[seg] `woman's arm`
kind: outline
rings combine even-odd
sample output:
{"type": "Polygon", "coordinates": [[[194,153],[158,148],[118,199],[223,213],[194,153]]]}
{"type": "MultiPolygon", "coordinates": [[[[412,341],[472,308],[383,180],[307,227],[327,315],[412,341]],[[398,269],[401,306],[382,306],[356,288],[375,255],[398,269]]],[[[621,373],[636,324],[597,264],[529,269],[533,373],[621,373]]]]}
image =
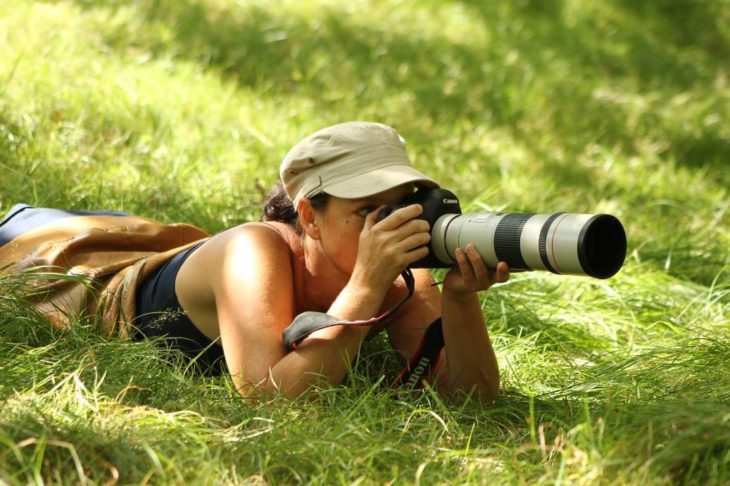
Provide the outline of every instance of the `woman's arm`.
{"type": "MultiPolygon", "coordinates": [[[[219,261],[213,262],[211,279],[223,349],[229,369],[240,392],[247,395],[270,391],[278,391],[293,396],[299,395],[322,377],[332,384],[340,383],[368,331],[366,327],[335,326],[312,333],[293,351],[287,354],[282,341],[282,332],[292,321],[295,315],[293,276],[287,244],[273,231],[262,226],[253,225],[243,227],[217,243],[222,246],[210,252],[219,256],[219,261]]],[[[343,320],[357,320],[368,319],[376,315],[391,284],[406,265],[425,256],[427,251],[423,245],[428,239],[427,222],[410,221],[421,212],[420,206],[412,206],[397,211],[377,224],[375,212],[367,216],[360,237],[356,262],[350,278],[326,312],[343,320]]]]}
{"type": "MultiPolygon", "coordinates": [[[[282,331],[292,322],[295,312],[293,278],[288,246],[276,232],[264,227],[253,225],[243,227],[220,243],[221,248],[211,253],[219,255],[220,261],[211,266],[211,279],[223,349],[230,372],[239,391],[244,396],[257,396],[271,392],[279,392],[296,397],[319,380],[325,379],[332,384],[337,384],[344,378],[348,364],[359,348],[367,329],[338,326],[314,333],[293,352],[287,353],[282,340],[282,331]]],[[[359,319],[371,317],[379,305],[377,298],[358,285],[347,285],[327,312],[344,319],[359,319]]]]}
{"type": "Polygon", "coordinates": [[[417,271],[417,297],[407,305],[404,313],[389,331],[392,344],[410,359],[417,348],[426,326],[441,315],[445,347],[437,375],[435,386],[438,391],[447,394],[458,392],[475,393],[478,399],[486,402],[493,401],[498,395],[500,382],[498,364],[493,350],[477,293],[488,288],[495,283],[505,281],[510,277],[506,264],[500,263],[495,271],[487,268],[475,248],[469,246],[466,252],[457,253],[458,266],[451,270],[445,278],[443,293],[430,283],[434,282],[427,271],[417,271]]]}

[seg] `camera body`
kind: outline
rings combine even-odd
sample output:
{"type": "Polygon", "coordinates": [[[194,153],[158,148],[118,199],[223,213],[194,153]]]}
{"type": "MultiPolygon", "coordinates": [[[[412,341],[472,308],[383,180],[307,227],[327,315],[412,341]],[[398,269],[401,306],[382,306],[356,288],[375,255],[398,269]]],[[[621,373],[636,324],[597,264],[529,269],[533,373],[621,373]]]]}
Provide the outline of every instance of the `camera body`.
{"type": "Polygon", "coordinates": [[[399,208],[414,204],[422,204],[423,211],[419,218],[429,222],[431,237],[428,256],[410,266],[414,268],[447,268],[456,265],[455,250],[473,244],[488,266],[493,268],[501,261],[505,261],[512,270],[545,270],[558,274],[586,275],[598,278],[612,277],[622,267],[626,254],[626,233],[620,221],[612,215],[562,212],[547,214],[488,212],[463,214],[457,197],[450,191],[440,188],[422,188],[406,196],[396,205],[382,209],[378,215],[378,222],[399,208]]]}
{"type": "MultiPolygon", "coordinates": [[[[423,211],[419,218],[428,222],[432,231],[436,222],[444,215],[454,214],[459,215],[462,213],[458,198],[451,191],[440,188],[429,188],[423,187],[414,192],[404,197],[397,205],[384,208],[379,212],[377,221],[382,220],[396,210],[403,207],[414,204],[419,204],[423,207],[423,211]]],[[[437,257],[433,247],[433,238],[429,245],[429,253],[427,257],[418,261],[411,265],[412,268],[448,268],[454,264],[450,261],[444,262],[437,257]]]]}

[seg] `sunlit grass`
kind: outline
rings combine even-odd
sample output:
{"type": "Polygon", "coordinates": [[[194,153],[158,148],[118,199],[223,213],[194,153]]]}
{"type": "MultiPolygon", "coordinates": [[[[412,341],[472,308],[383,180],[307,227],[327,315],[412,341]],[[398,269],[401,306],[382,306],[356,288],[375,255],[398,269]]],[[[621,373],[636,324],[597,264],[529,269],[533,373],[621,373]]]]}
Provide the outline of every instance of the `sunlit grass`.
{"type": "Polygon", "coordinates": [[[621,273],[607,281],[524,272],[481,296],[502,371],[505,395],[489,408],[460,400],[444,402],[430,392],[401,401],[386,390],[400,366],[381,338],[367,344],[344,388],[314,390],[304,399],[246,403],[227,378],[196,377],[177,356],[150,343],[101,338],[91,320],[78,318],[69,331],[52,330],[22,299],[23,276],[0,277],[0,480],[10,483],[292,483],[398,483],[723,484],[730,480],[730,177],[730,90],[725,52],[730,52],[730,18],[723,2],[550,2],[324,1],[231,2],[222,0],[0,2],[0,213],[19,201],[44,206],[125,210],[166,221],[187,221],[213,232],[258,217],[262,193],[276,180],[278,162],[291,144],[319,127],[349,119],[375,119],[395,126],[405,137],[415,164],[456,192],[467,210],[610,212],[625,222],[630,250],[621,273]]]}

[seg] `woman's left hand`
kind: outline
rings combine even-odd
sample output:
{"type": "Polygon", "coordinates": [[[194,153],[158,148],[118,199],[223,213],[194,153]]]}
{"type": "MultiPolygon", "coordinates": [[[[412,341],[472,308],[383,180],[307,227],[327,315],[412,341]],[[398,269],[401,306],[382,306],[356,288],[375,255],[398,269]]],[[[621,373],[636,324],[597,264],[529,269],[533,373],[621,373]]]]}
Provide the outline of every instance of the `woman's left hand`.
{"type": "Polygon", "coordinates": [[[488,268],[481,256],[473,244],[468,244],[465,250],[458,248],[455,253],[457,265],[448,272],[444,281],[444,291],[454,294],[461,295],[469,294],[480,291],[486,290],[496,283],[501,283],[506,282],[509,278],[509,270],[508,265],[504,262],[499,262],[495,269],[488,268]]]}

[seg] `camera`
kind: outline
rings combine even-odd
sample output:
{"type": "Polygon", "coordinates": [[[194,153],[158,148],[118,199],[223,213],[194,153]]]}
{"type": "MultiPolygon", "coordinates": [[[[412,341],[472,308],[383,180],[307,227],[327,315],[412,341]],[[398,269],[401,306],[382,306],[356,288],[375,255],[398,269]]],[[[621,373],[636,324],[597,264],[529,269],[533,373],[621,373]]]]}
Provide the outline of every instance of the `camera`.
{"type": "Polygon", "coordinates": [[[470,243],[474,245],[488,266],[493,268],[501,261],[505,261],[515,271],[544,270],[559,274],[584,275],[604,279],[615,275],[622,266],[626,255],[626,234],[622,224],[616,217],[608,214],[589,214],[562,212],[547,214],[489,212],[462,214],[458,198],[450,191],[440,188],[422,188],[406,196],[397,205],[384,208],[378,213],[378,222],[398,208],[413,204],[421,204],[424,210],[419,219],[425,219],[430,225],[431,238],[428,256],[411,265],[412,268],[447,268],[456,265],[455,248],[464,248],[470,243]]]}

